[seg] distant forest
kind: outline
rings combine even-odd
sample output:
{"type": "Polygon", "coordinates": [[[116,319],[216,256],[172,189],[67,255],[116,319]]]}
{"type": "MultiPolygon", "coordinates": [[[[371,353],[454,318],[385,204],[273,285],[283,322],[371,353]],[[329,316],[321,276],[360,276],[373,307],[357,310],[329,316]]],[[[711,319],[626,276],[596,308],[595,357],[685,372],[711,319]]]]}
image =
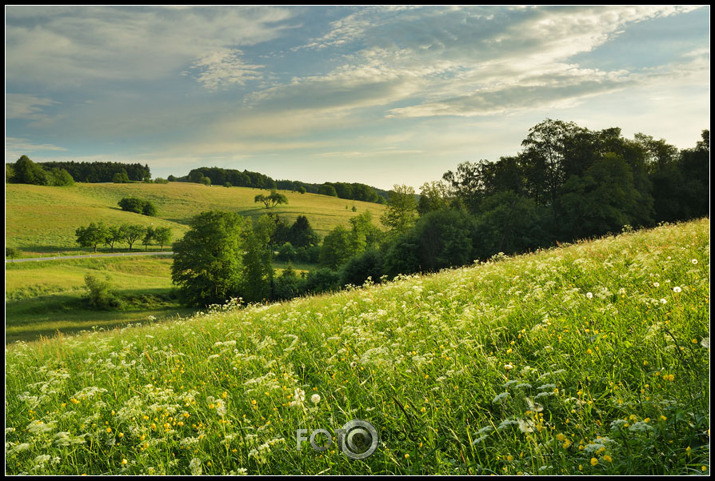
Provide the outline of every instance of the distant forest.
{"type": "Polygon", "coordinates": [[[216,167],[202,167],[191,170],[187,176],[181,177],[169,176],[168,181],[191,182],[200,183],[211,185],[247,187],[263,189],[277,189],[294,191],[304,193],[312,193],[332,196],[344,199],[380,203],[384,203],[388,197],[389,192],[360,183],[328,182],[321,184],[309,183],[287,180],[275,180],[266,175],[246,170],[227,169],[216,167]]]}

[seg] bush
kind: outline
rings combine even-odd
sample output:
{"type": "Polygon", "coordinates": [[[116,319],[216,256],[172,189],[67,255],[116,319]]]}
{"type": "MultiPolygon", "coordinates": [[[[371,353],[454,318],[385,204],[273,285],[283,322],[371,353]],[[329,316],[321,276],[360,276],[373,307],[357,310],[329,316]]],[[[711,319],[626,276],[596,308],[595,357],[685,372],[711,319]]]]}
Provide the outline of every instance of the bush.
{"type": "Polygon", "coordinates": [[[321,250],[320,246],[310,246],[306,247],[301,247],[296,250],[296,260],[303,263],[316,264],[320,261],[319,260],[321,250]]]}
{"type": "Polygon", "coordinates": [[[328,268],[322,268],[315,271],[312,271],[307,275],[305,289],[311,293],[318,293],[330,291],[337,291],[340,287],[340,275],[328,268]]]}
{"type": "Polygon", "coordinates": [[[155,206],[149,201],[148,201],[134,197],[126,197],[121,199],[117,204],[125,211],[137,213],[149,216],[156,216],[157,211],[155,206]]]}
{"type": "Polygon", "coordinates": [[[103,280],[88,272],[85,276],[85,282],[88,293],[86,298],[90,307],[94,309],[104,310],[121,309],[122,304],[111,289],[110,281],[108,276],[103,280]]]}
{"type": "Polygon", "coordinates": [[[287,300],[299,296],[304,292],[306,285],[306,281],[300,278],[290,263],[287,268],[283,271],[281,275],[275,279],[273,296],[275,300],[287,300]]]}
{"type": "Polygon", "coordinates": [[[370,277],[374,283],[378,283],[381,277],[384,273],[383,268],[383,256],[378,250],[369,250],[359,255],[352,258],[343,266],[340,275],[340,281],[342,285],[350,284],[356,286],[361,286],[370,277]]]}
{"type": "Polygon", "coordinates": [[[13,260],[20,257],[21,253],[19,249],[11,247],[6,247],[6,258],[9,258],[13,260]]]}
{"type": "Polygon", "coordinates": [[[297,254],[296,250],[290,242],[286,242],[280,248],[276,257],[277,260],[285,262],[286,261],[290,262],[296,259],[297,254]]]}

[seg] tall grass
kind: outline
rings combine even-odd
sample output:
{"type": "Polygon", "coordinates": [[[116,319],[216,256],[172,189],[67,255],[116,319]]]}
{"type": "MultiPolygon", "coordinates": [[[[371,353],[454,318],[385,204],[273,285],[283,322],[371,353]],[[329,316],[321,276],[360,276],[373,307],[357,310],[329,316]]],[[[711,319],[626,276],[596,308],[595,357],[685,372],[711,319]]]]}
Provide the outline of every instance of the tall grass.
{"type": "Polygon", "coordinates": [[[709,221],[703,220],[591,241],[513,258],[497,257],[487,263],[428,276],[409,276],[383,286],[369,285],[343,293],[294,300],[288,303],[237,309],[231,304],[175,322],[13,345],[6,348],[6,470],[10,474],[690,474],[709,473],[709,221]],[[335,430],[356,417],[370,422],[383,434],[377,451],[364,460],[349,460],[336,445],[319,453],[305,443],[297,450],[296,430],[335,430]]]}

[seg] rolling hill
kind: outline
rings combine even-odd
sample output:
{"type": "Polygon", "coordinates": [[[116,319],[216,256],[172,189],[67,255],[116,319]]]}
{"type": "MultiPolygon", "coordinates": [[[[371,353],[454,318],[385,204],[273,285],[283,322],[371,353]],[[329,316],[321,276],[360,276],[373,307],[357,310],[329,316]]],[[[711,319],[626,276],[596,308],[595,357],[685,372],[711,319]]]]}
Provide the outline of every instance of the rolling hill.
{"type": "MultiPolygon", "coordinates": [[[[61,252],[75,252],[79,249],[75,237],[75,228],[102,220],[107,224],[135,223],[147,225],[172,227],[175,240],[188,230],[187,223],[191,217],[203,211],[215,209],[233,211],[246,216],[260,216],[268,211],[262,205],[254,202],[254,197],[265,190],[238,187],[205,186],[197,184],[172,182],[167,184],[138,183],[122,184],[97,184],[77,183],[71,187],[56,187],[16,184],[6,184],[6,246],[20,249],[27,256],[61,252]],[[153,202],[159,212],[155,218],[122,211],[117,204],[120,198],[134,196],[153,202]]],[[[337,225],[346,225],[351,217],[370,210],[376,224],[385,207],[379,204],[341,199],[316,194],[282,191],[290,203],[269,210],[292,223],[298,215],[306,215],[315,231],[323,236],[337,225]]]]}

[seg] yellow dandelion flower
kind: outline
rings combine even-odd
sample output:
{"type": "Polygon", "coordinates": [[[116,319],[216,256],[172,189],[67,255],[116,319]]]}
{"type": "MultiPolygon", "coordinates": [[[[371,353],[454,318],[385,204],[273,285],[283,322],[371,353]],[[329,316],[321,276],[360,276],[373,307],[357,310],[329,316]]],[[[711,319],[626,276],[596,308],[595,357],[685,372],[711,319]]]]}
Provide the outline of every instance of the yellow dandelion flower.
{"type": "Polygon", "coordinates": [[[126,465],[128,463],[127,459],[122,459],[121,463],[122,465],[126,465]]]}
{"type": "Polygon", "coordinates": [[[611,456],[607,455],[603,456],[604,461],[611,463],[612,461],[612,460],[611,456]]]}
{"type": "Polygon", "coordinates": [[[593,457],[592,457],[590,461],[590,463],[592,466],[596,466],[599,463],[597,458],[593,457]]]}
{"type": "Polygon", "coordinates": [[[406,460],[407,459],[409,458],[409,454],[405,454],[404,456],[406,460]]]}
{"type": "Polygon", "coordinates": [[[111,433],[112,432],[112,428],[111,427],[107,427],[106,430],[107,433],[111,433]]]}

